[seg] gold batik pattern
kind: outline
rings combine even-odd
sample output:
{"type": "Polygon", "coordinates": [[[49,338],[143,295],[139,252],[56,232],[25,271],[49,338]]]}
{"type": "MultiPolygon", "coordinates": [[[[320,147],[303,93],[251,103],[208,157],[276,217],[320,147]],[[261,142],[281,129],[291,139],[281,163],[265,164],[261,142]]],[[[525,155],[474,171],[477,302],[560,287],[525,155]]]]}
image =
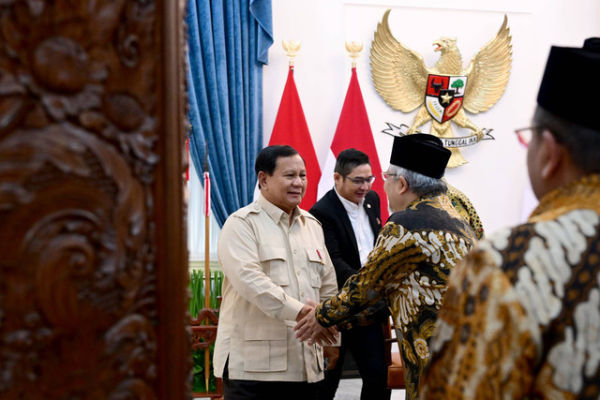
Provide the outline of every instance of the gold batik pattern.
{"type": "Polygon", "coordinates": [[[418,199],[404,211],[392,215],[380,234],[365,266],[349,279],[338,294],[317,307],[317,317],[323,325],[331,326],[346,320],[383,298],[386,302],[392,316],[406,370],[407,399],[416,399],[419,378],[430,357],[429,340],[432,334],[436,317],[447,283],[448,275],[461,258],[465,256],[476,240],[471,229],[454,208],[446,195],[418,199]]]}
{"type": "Polygon", "coordinates": [[[422,379],[421,399],[598,399],[600,395],[600,177],[592,174],[544,196],[526,224],[499,232],[477,246],[452,273],[431,344],[431,361],[422,379]]]}
{"type": "Polygon", "coordinates": [[[475,234],[477,240],[482,240],[484,237],[484,230],[482,222],[476,210],[467,196],[455,187],[446,182],[448,189],[447,194],[453,205],[459,213],[468,223],[475,234]]]}

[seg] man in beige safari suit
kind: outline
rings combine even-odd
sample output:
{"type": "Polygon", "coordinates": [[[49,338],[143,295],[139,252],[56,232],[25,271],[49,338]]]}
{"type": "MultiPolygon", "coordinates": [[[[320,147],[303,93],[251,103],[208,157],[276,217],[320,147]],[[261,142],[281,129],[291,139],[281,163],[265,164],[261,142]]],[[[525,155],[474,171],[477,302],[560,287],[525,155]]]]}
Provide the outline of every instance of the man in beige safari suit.
{"type": "MultiPolygon", "coordinates": [[[[293,329],[298,319],[314,309],[305,302],[321,302],[338,292],[335,271],[325,246],[321,225],[311,214],[298,208],[306,189],[306,171],[304,162],[296,150],[289,146],[269,146],[258,154],[255,165],[261,195],[256,201],[232,214],[225,223],[219,238],[218,249],[219,261],[224,272],[223,293],[214,357],[215,376],[223,378],[225,400],[272,399],[307,399],[316,397],[316,382],[323,379],[323,353],[320,345],[302,343],[296,339],[293,329]]],[[[321,342],[332,343],[336,335],[334,329],[322,331],[321,342]]]]}

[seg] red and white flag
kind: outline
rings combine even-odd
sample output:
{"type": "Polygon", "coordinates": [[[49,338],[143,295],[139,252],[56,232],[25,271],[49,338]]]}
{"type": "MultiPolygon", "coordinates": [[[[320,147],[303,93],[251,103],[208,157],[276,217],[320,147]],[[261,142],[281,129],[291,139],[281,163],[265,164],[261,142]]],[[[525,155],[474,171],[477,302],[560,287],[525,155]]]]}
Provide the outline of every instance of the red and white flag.
{"type": "Polygon", "coordinates": [[[299,206],[305,210],[310,209],[317,199],[317,187],[321,176],[321,172],[312,141],[298,94],[293,75],[293,66],[290,66],[286,83],[277,115],[269,143],[269,145],[289,145],[296,149],[301,155],[305,162],[307,173],[307,187],[305,196],[299,206]]]}
{"type": "Polygon", "coordinates": [[[356,68],[353,66],[351,78],[334,137],[323,168],[323,177],[319,183],[318,192],[318,199],[334,186],[333,174],[337,157],[340,152],[349,148],[354,148],[367,154],[370,160],[373,174],[376,178],[371,188],[379,195],[381,203],[381,215],[382,223],[386,222],[389,215],[387,197],[383,187],[383,180],[381,167],[362,94],[357,77],[356,68]]]}
{"type": "Polygon", "coordinates": [[[210,216],[211,209],[210,192],[211,191],[210,184],[211,184],[209,172],[205,171],[203,174],[204,180],[204,214],[206,217],[210,216]]]}

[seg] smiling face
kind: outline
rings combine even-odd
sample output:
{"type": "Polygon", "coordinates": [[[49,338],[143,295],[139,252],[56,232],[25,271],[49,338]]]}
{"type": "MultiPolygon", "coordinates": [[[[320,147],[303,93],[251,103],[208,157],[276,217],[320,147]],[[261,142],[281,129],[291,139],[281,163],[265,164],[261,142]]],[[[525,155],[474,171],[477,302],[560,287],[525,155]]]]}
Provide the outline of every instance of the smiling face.
{"type": "Polygon", "coordinates": [[[366,180],[372,176],[372,170],[370,164],[363,164],[357,166],[345,177],[338,173],[334,173],[335,186],[338,193],[344,198],[356,204],[358,204],[368,193],[371,187],[371,183],[366,180]],[[357,184],[352,180],[358,180],[362,180],[362,182],[357,184]]]}
{"type": "Polygon", "coordinates": [[[259,172],[258,177],[261,193],[267,200],[288,214],[291,214],[295,207],[299,205],[305,193],[307,182],[305,164],[299,154],[287,157],[278,157],[276,161],[276,166],[271,176],[263,171],[259,172]]]}

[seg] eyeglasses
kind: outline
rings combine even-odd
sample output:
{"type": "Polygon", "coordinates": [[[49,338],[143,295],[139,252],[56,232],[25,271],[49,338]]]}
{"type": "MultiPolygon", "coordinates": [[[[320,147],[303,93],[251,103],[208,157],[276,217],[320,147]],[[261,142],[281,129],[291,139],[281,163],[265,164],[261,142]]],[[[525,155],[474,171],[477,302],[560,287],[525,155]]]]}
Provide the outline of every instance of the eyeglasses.
{"type": "Polygon", "coordinates": [[[350,180],[353,183],[357,185],[361,185],[365,183],[370,184],[371,184],[375,181],[376,177],[375,176],[363,177],[348,177],[347,175],[346,179],[350,180]]]}
{"type": "Polygon", "coordinates": [[[393,177],[397,177],[399,175],[392,173],[384,172],[382,173],[383,177],[383,180],[386,181],[391,178],[393,177]]]}
{"type": "Polygon", "coordinates": [[[529,145],[533,137],[533,133],[541,131],[544,128],[537,126],[532,126],[534,127],[529,127],[517,129],[516,128],[515,132],[519,141],[523,146],[527,148],[529,145]]]}

